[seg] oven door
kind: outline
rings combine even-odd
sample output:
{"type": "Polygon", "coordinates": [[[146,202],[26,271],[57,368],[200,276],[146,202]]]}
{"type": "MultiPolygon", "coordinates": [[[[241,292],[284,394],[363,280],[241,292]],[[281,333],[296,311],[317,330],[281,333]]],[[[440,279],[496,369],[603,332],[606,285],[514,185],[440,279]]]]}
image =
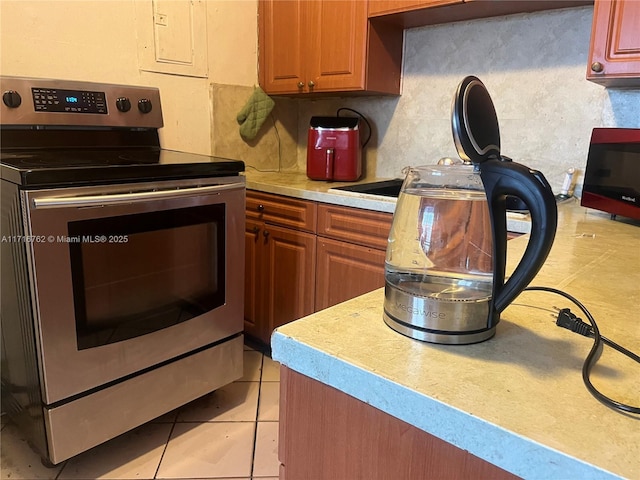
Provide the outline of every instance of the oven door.
{"type": "Polygon", "coordinates": [[[245,190],[244,177],[227,177],[203,182],[198,180],[30,191],[23,192],[23,207],[27,213],[26,225],[33,306],[37,334],[43,399],[47,405],[101,387],[223,341],[242,332],[243,317],[244,221],[245,190]]]}

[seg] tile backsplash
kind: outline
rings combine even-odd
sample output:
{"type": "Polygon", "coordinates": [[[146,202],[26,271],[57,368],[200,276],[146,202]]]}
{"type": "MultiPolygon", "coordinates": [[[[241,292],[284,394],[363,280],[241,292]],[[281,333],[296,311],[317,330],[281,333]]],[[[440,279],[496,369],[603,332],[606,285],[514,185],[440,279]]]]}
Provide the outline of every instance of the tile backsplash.
{"type": "Polygon", "coordinates": [[[403,75],[403,94],[399,97],[349,97],[298,101],[297,169],[304,170],[306,159],[306,134],[310,117],[314,115],[334,115],[337,108],[343,106],[357,109],[369,119],[373,127],[372,140],[366,150],[366,176],[397,177],[404,166],[435,163],[442,156],[456,156],[450,126],[450,111],[452,99],[458,84],[467,75],[476,75],[485,83],[492,97],[500,123],[502,153],[525,165],[542,171],[556,192],[560,190],[566,169],[574,167],[578,170],[577,183],[582,182],[591,131],[594,126],[640,128],[640,90],[622,90],[608,89],[585,80],[593,7],[576,8],[469,21],[406,30],[403,75]]]}
{"type": "Polygon", "coordinates": [[[254,87],[236,85],[214,84],[210,85],[210,96],[212,116],[211,142],[213,156],[244,160],[247,167],[262,171],[284,171],[297,169],[297,150],[296,145],[298,132],[297,101],[285,98],[275,98],[276,104],[270,115],[266,118],[256,137],[249,141],[243,140],[239,134],[239,125],[236,118],[238,113],[246,104],[253,92],[254,87]]]}

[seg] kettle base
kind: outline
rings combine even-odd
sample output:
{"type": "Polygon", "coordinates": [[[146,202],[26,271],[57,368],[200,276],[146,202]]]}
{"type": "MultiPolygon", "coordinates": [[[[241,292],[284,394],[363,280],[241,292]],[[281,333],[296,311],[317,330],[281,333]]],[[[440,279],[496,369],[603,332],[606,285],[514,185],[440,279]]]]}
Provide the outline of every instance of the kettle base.
{"type": "Polygon", "coordinates": [[[432,330],[407,324],[394,319],[385,312],[383,314],[384,322],[392,329],[404,335],[414,339],[430,343],[439,344],[464,345],[483,342],[491,338],[495,335],[496,327],[494,326],[486,330],[467,332],[448,332],[440,330],[432,330]]]}

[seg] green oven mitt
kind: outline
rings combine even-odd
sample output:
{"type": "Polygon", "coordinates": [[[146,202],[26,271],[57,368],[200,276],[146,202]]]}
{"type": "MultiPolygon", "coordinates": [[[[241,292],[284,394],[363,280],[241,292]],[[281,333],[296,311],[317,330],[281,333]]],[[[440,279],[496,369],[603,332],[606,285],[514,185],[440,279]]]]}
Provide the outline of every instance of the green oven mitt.
{"type": "Polygon", "coordinates": [[[242,138],[246,140],[250,140],[254,139],[265,120],[272,110],[275,103],[259,86],[254,88],[252,95],[237,116],[237,121],[240,126],[239,130],[242,138]]]}

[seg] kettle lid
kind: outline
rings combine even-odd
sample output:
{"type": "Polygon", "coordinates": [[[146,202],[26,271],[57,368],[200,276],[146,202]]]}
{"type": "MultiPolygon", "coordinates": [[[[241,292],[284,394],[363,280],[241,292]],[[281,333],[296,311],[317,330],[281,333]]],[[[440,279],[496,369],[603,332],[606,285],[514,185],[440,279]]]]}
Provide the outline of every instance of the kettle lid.
{"type": "Polygon", "coordinates": [[[455,145],[460,157],[464,160],[478,164],[492,158],[500,158],[500,136],[497,115],[491,98],[484,84],[476,76],[466,76],[459,85],[453,100],[452,109],[452,129],[455,145]]]}

